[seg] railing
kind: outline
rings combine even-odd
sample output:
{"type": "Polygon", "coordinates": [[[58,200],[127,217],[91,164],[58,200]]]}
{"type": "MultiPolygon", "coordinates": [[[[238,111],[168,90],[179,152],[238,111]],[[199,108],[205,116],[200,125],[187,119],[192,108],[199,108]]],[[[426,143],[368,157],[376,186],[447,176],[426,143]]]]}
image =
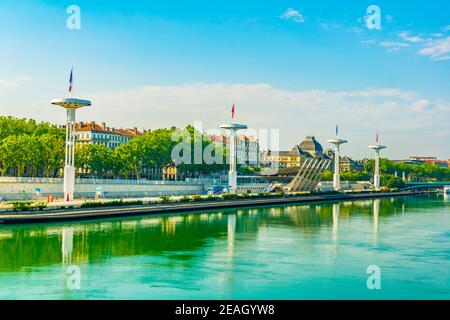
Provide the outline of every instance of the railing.
{"type": "Polygon", "coordinates": [[[450,181],[445,181],[441,182],[437,181],[425,182],[413,182],[409,181],[405,183],[405,184],[409,186],[441,186],[450,185],[450,181]]]}
{"type": "MultiPolygon", "coordinates": [[[[201,185],[205,184],[205,181],[192,179],[193,180],[179,181],[148,180],[144,179],[137,180],[121,179],[91,179],[79,178],[75,180],[77,184],[115,184],[138,185],[201,185]]],[[[43,178],[21,177],[0,177],[0,183],[40,183],[59,184],[63,184],[63,178],[43,178]]]]}

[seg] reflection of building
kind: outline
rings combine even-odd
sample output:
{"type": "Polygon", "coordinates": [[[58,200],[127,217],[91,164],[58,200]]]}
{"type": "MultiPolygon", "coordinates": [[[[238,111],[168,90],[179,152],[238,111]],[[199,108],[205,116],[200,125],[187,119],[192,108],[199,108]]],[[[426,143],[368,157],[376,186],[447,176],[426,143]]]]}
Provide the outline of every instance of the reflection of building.
{"type": "MultiPolygon", "coordinates": [[[[237,163],[246,166],[255,167],[259,167],[260,163],[260,155],[259,142],[255,137],[238,134],[236,137],[236,157],[237,163]]],[[[209,140],[214,143],[219,144],[223,147],[229,147],[230,143],[230,137],[225,135],[208,135],[209,140]]]]}
{"type": "Polygon", "coordinates": [[[307,159],[311,159],[320,156],[329,157],[323,153],[323,149],[320,143],[316,140],[314,136],[307,136],[305,140],[298,145],[296,145],[289,151],[284,151],[274,152],[270,151],[270,150],[263,154],[263,158],[262,161],[265,165],[274,167],[285,168],[298,167],[307,159]]]}
{"type": "Polygon", "coordinates": [[[86,122],[81,122],[77,123],[75,129],[76,141],[77,145],[91,144],[102,145],[107,147],[112,150],[121,145],[131,140],[133,137],[142,135],[144,134],[136,129],[138,128],[128,129],[118,129],[106,126],[104,122],[100,125],[93,121],[88,123],[86,122]]]}

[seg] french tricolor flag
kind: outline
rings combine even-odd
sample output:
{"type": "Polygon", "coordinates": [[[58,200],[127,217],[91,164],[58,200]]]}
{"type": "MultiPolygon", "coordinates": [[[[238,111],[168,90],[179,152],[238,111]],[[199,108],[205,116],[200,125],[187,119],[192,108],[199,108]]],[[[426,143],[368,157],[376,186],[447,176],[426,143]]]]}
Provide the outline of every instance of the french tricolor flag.
{"type": "Polygon", "coordinates": [[[69,86],[69,92],[72,92],[73,82],[73,66],[70,73],[69,86]]]}

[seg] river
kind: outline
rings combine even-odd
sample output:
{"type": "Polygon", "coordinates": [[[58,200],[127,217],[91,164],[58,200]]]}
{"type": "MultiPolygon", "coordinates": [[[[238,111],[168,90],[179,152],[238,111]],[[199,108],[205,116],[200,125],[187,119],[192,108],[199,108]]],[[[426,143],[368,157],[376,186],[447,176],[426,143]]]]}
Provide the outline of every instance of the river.
{"type": "Polygon", "coordinates": [[[252,208],[78,222],[28,225],[0,225],[0,299],[450,299],[450,200],[437,195],[428,195],[366,200],[252,208]],[[374,274],[366,272],[377,269],[377,288],[368,289],[367,281],[374,274]]]}

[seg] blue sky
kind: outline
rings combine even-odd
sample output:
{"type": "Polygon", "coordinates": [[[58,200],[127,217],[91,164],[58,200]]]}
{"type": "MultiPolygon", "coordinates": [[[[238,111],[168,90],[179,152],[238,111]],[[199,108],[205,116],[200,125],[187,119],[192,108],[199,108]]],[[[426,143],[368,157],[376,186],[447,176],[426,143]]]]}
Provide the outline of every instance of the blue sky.
{"type": "Polygon", "coordinates": [[[134,126],[150,128],[191,123],[202,119],[206,128],[216,127],[228,118],[231,103],[236,103],[238,119],[255,128],[280,129],[281,149],[288,149],[308,134],[315,134],[324,143],[334,132],[335,122],[340,124],[342,134],[352,142],[343,151],[357,158],[371,154],[367,147],[379,129],[382,141],[391,147],[385,152],[390,156],[398,158],[414,155],[435,155],[450,159],[450,94],[449,90],[450,66],[450,4],[446,1],[252,1],[203,1],[0,1],[0,62],[0,113],[62,123],[63,113],[48,104],[49,99],[66,94],[68,75],[71,65],[75,68],[75,92],[79,97],[92,99],[95,106],[90,110],[81,110],[78,119],[104,121],[114,126],[134,126]],[[366,8],[373,3],[381,8],[382,30],[369,30],[365,23],[366,8]],[[81,11],[81,30],[68,30],[66,7],[77,4],[81,11]]]}

